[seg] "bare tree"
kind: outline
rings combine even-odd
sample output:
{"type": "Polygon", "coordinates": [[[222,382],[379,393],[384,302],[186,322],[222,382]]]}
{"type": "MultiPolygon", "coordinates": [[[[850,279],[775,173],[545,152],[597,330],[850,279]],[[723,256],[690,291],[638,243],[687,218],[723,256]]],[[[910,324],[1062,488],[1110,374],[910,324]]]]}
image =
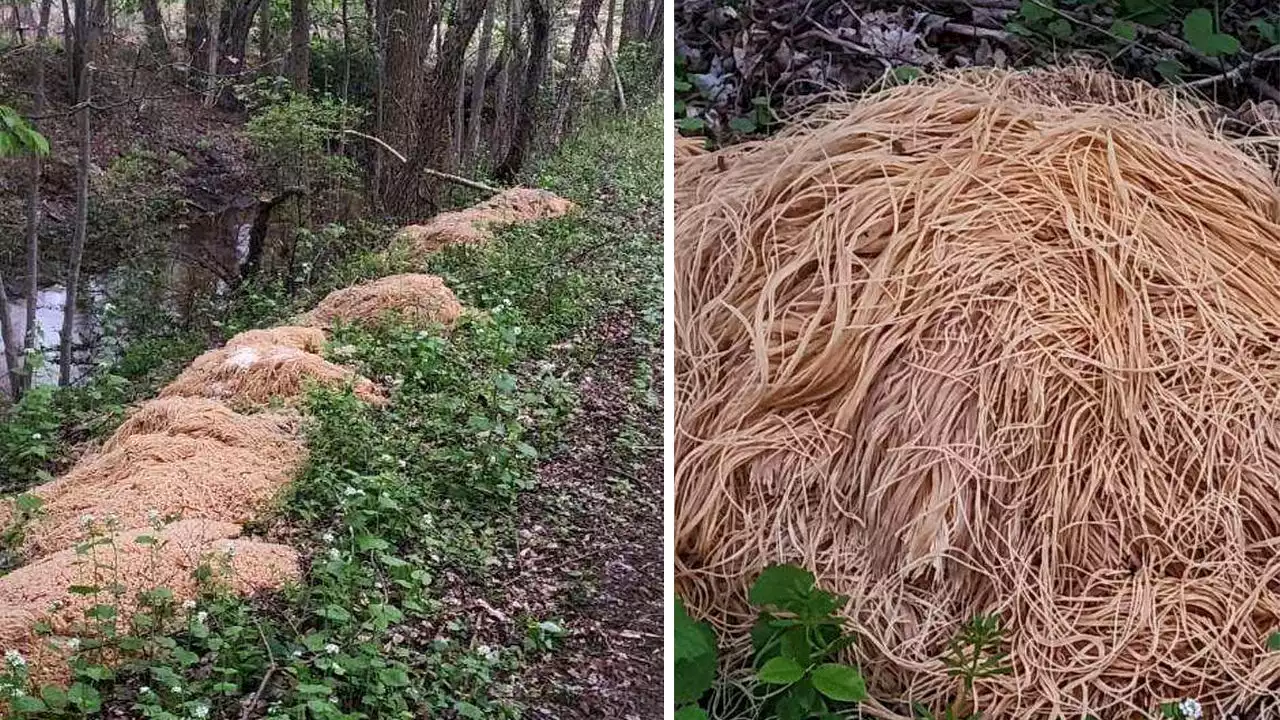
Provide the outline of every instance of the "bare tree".
{"type": "MultiPolygon", "coordinates": [[[[614,42],[614,36],[615,14],[618,0],[608,0],[606,21],[603,36],[603,52],[608,57],[613,52],[614,42]]],[[[609,63],[601,65],[601,73],[597,83],[602,88],[609,87],[612,83],[609,70],[609,63]]]]}
{"type": "Polygon", "coordinates": [[[288,76],[297,92],[306,92],[309,88],[310,54],[310,15],[309,0],[291,0],[291,21],[290,48],[288,56],[288,76]]]}
{"type": "Polygon", "coordinates": [[[8,394],[10,399],[16,401],[19,396],[19,392],[21,374],[20,353],[20,341],[15,332],[9,312],[10,301],[2,276],[0,276],[0,340],[4,345],[4,356],[6,371],[8,378],[8,394]]]}
{"type": "Polygon", "coordinates": [[[520,97],[511,145],[502,161],[495,170],[495,176],[504,183],[512,183],[523,167],[532,140],[537,114],[537,100],[543,76],[549,63],[551,17],[549,0],[529,0],[530,32],[529,56],[524,83],[520,97]]]}
{"type": "Polygon", "coordinates": [[[206,97],[205,104],[210,107],[216,102],[218,94],[218,80],[220,35],[222,14],[220,0],[210,0],[207,9],[209,16],[209,38],[206,51],[207,57],[206,97]]]}
{"type": "Polygon", "coordinates": [[[507,0],[507,14],[504,27],[504,41],[498,62],[500,69],[497,77],[494,102],[495,116],[489,135],[489,152],[492,163],[496,164],[504,157],[509,141],[508,135],[515,104],[510,101],[511,95],[518,95],[519,84],[515,76],[523,64],[522,30],[523,26],[523,14],[519,0],[507,0]],[[514,94],[511,88],[516,88],[514,94]]]}
{"type": "Polygon", "coordinates": [[[568,127],[575,100],[575,94],[594,32],[602,0],[582,0],[573,36],[565,75],[557,98],[551,132],[552,142],[557,143],[562,139],[568,127]]]}
{"type": "Polygon", "coordinates": [[[472,83],[469,122],[467,128],[466,153],[468,164],[475,164],[477,160],[480,140],[489,57],[494,29],[497,1],[490,0],[486,8],[477,54],[474,78],[472,83]]]}

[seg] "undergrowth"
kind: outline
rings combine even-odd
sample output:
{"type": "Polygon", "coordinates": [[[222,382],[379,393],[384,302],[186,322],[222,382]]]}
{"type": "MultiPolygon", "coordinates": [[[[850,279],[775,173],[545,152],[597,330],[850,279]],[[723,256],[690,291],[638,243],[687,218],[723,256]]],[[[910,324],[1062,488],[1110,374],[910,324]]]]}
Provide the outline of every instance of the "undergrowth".
{"type": "Polygon", "coordinates": [[[366,406],[348,391],[316,390],[308,397],[308,466],[258,529],[298,546],[304,557],[304,582],[270,597],[243,599],[211,589],[197,603],[173,609],[163,588],[150,588],[145,597],[165,605],[168,619],[127,627],[114,620],[119,598],[107,598],[92,611],[101,622],[76,642],[71,685],[34,687],[19,657],[0,669],[0,688],[7,688],[13,718],[125,716],[160,720],[255,717],[338,720],[429,717],[514,718],[521,714],[512,689],[522,664],[532,655],[554,652],[565,628],[550,620],[530,619],[525,637],[506,646],[480,645],[465,621],[442,612],[442,597],[453,582],[484,582],[514,547],[517,497],[534,486],[538,461],[554,450],[576,403],[572,379],[593,357],[588,331],[597,319],[622,306],[637,311],[642,341],[657,343],[661,317],[661,113],[656,110],[587,127],[540,170],[540,183],[577,201],[581,214],[504,231],[488,246],[446,250],[427,269],[443,276],[471,312],[450,330],[410,328],[390,320],[374,327],[337,328],[327,354],[391,389],[391,402],[385,407],[366,406]]]}

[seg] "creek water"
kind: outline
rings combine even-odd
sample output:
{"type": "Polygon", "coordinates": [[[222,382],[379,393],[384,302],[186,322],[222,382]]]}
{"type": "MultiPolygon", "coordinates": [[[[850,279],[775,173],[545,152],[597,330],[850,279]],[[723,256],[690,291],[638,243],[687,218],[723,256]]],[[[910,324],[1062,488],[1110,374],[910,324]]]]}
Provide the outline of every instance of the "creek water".
{"type": "MultiPolygon", "coordinates": [[[[239,199],[221,211],[203,215],[174,233],[168,278],[168,308],[176,318],[184,320],[191,311],[190,298],[202,293],[224,294],[229,289],[224,277],[237,275],[247,256],[252,207],[239,199]],[[221,268],[221,273],[210,272],[210,266],[221,268]]],[[[111,294],[107,288],[116,285],[108,280],[113,271],[125,268],[121,264],[87,280],[81,292],[74,320],[72,382],[82,380],[102,358],[98,341],[101,337],[102,326],[99,314],[111,294]]],[[[64,285],[56,284],[41,288],[37,295],[36,325],[40,354],[43,359],[33,379],[35,385],[52,385],[58,382],[58,357],[66,292],[64,285]]],[[[11,296],[7,309],[17,338],[23,338],[26,330],[26,298],[11,296]]],[[[8,373],[3,353],[4,343],[0,338],[0,390],[8,390],[8,373]]]]}

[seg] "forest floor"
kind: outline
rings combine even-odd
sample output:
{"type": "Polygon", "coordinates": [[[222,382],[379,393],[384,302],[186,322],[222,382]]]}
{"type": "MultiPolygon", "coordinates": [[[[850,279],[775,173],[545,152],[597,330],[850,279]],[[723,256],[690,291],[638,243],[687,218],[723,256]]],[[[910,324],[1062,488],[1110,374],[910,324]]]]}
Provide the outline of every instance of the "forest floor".
{"type": "Polygon", "coordinates": [[[683,0],[675,6],[677,114],[687,135],[708,135],[719,145],[772,131],[816,103],[935,71],[974,67],[1020,68],[1070,64],[1109,69],[1123,76],[1166,85],[1194,84],[1194,93],[1214,102],[1232,131],[1280,134],[1280,8],[1267,0],[1244,0],[1223,5],[1162,0],[917,0],[908,4],[878,0],[758,0],[745,4],[712,0],[683,0]],[[1193,12],[1210,19],[1218,35],[1198,35],[1187,23],[1193,12]],[[1209,47],[1209,42],[1229,42],[1229,46],[1209,47]]]}

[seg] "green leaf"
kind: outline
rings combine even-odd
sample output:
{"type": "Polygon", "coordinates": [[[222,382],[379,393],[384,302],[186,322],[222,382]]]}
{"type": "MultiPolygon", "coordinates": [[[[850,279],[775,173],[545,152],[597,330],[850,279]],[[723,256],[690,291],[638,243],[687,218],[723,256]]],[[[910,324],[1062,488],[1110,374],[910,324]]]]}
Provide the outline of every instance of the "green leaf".
{"type": "Polygon", "coordinates": [[[706,126],[704,120],[699,117],[686,117],[681,119],[677,125],[680,130],[691,132],[696,132],[704,130],[706,126]]]}
{"type": "Polygon", "coordinates": [[[1280,25],[1268,21],[1260,18],[1251,21],[1247,27],[1255,30],[1262,39],[1271,44],[1280,44],[1280,25]]]}
{"type": "Polygon", "coordinates": [[[811,676],[814,687],[825,696],[834,700],[848,702],[861,702],[868,698],[864,681],[857,669],[847,665],[831,663],[818,666],[812,671],[811,676]]]}
{"type": "Polygon", "coordinates": [[[1059,18],[1047,24],[1046,31],[1052,36],[1064,40],[1071,38],[1073,33],[1073,28],[1071,22],[1064,18],[1059,18]]]}
{"type": "Polygon", "coordinates": [[[484,720],[488,716],[480,708],[470,703],[463,701],[457,701],[454,706],[454,710],[459,716],[475,720],[484,720]]]}
{"type": "Polygon", "coordinates": [[[1033,24],[1045,22],[1057,16],[1053,9],[1055,6],[1054,0],[1022,0],[1021,6],[1019,11],[1022,18],[1028,23],[1033,24]]]}
{"type": "Polygon", "coordinates": [[[791,610],[794,605],[805,598],[813,587],[815,582],[815,576],[805,569],[792,565],[777,565],[766,568],[757,579],[750,590],[749,597],[751,604],[759,606],[771,605],[791,610]]]}
{"type": "Polygon", "coordinates": [[[1137,30],[1136,25],[1132,22],[1124,20],[1115,20],[1110,27],[1110,33],[1119,38],[1130,41],[1136,40],[1137,36],[1137,30]]]}
{"type": "Polygon", "coordinates": [[[708,716],[703,709],[695,705],[687,705],[677,710],[673,716],[673,720],[708,720],[708,716]]]}
{"type": "Polygon", "coordinates": [[[1154,67],[1155,71],[1163,77],[1167,81],[1177,80],[1188,68],[1180,62],[1172,59],[1168,59],[1157,63],[1154,67]]]}
{"type": "Polygon", "coordinates": [[[52,685],[46,685],[41,688],[40,693],[41,698],[51,709],[60,711],[64,709],[68,706],[69,702],[66,691],[60,687],[52,685]]]}
{"type": "Polygon", "coordinates": [[[1234,54],[1240,51],[1239,41],[1232,35],[1216,32],[1214,28],[1214,18],[1212,12],[1205,8],[1199,8],[1189,13],[1183,20],[1183,36],[1192,46],[1204,54],[1213,57],[1234,54]]]}
{"type": "Polygon", "coordinates": [[[68,689],[67,696],[71,703],[85,713],[90,713],[97,712],[101,707],[101,698],[97,690],[90,686],[83,683],[75,683],[68,689]]]}
{"type": "Polygon", "coordinates": [[[919,67],[913,66],[900,66],[894,68],[891,74],[896,83],[905,84],[915,80],[921,76],[922,72],[919,67]]]}
{"type": "Polygon", "coordinates": [[[29,695],[26,695],[11,699],[12,708],[18,711],[30,713],[42,712],[47,709],[45,703],[39,699],[29,695]]]}
{"type": "Polygon", "coordinates": [[[694,659],[715,651],[714,643],[708,643],[705,635],[701,629],[702,624],[695,621],[690,617],[684,607],[682,599],[678,597],[675,600],[674,617],[675,657],[676,661],[694,659]]]}
{"type": "Polygon", "coordinates": [[[1273,632],[1268,637],[1266,643],[1267,649],[1271,651],[1280,651],[1280,632],[1273,632]]]}
{"type": "Polygon", "coordinates": [[[1169,0],[1123,0],[1122,4],[1123,14],[1127,19],[1136,23],[1154,27],[1166,24],[1170,18],[1169,11],[1170,7],[1169,0]]]}
{"type": "Polygon", "coordinates": [[[805,674],[804,668],[792,658],[780,656],[767,661],[757,672],[757,678],[760,682],[768,684],[789,684],[799,681],[805,674]]]}
{"type": "Polygon", "coordinates": [[[357,538],[356,542],[358,547],[361,551],[367,551],[371,550],[382,551],[390,548],[390,543],[383,539],[368,535],[364,535],[357,538]]]}
{"type": "Polygon", "coordinates": [[[730,129],[740,133],[747,134],[754,133],[757,128],[755,120],[749,116],[734,117],[729,123],[730,129]]]}

